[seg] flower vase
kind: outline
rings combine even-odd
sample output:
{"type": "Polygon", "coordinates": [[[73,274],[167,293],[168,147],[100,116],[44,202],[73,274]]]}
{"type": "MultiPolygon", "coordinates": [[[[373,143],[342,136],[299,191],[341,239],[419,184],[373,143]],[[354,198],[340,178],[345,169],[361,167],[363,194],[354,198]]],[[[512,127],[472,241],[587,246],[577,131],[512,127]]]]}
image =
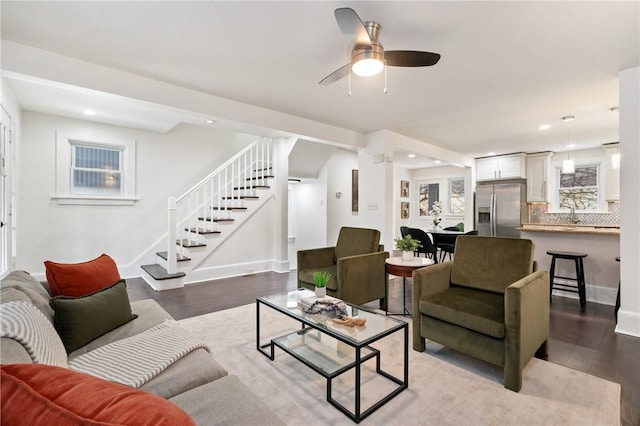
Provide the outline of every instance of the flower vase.
{"type": "Polygon", "coordinates": [[[321,298],[325,297],[326,295],[326,287],[315,287],[315,293],[316,297],[321,298]]]}
{"type": "Polygon", "coordinates": [[[402,257],[403,261],[412,261],[414,257],[414,252],[410,251],[402,251],[402,257]]]}

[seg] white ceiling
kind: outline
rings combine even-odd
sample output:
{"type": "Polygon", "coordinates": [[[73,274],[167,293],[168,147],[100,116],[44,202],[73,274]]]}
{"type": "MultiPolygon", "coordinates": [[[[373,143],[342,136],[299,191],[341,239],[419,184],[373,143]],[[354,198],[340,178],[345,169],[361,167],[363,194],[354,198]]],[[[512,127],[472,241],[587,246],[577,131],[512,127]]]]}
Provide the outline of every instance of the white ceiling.
{"type": "MultiPolygon", "coordinates": [[[[626,2],[444,2],[390,2],[372,1],[350,2],[209,2],[22,2],[2,1],[2,39],[241,102],[364,133],[385,129],[473,157],[519,151],[565,150],[568,132],[560,117],[575,114],[570,141],[582,149],[618,140],[618,117],[608,109],[618,104],[618,71],[640,65],[640,2],[626,2]],[[350,98],[347,78],[329,86],[317,85],[322,78],[347,62],[346,42],[332,14],[336,7],[353,7],[363,20],[377,20],[382,26],[380,40],[387,50],[423,50],[441,53],[442,59],[433,68],[388,68],[388,94],[383,94],[384,76],[353,78],[350,98]],[[543,122],[553,127],[543,132],[537,129],[543,122]]],[[[77,106],[96,98],[97,120],[165,132],[178,122],[201,123],[206,115],[190,114],[128,99],[30,79],[5,73],[23,109],[68,115],[77,114],[77,106]]]]}

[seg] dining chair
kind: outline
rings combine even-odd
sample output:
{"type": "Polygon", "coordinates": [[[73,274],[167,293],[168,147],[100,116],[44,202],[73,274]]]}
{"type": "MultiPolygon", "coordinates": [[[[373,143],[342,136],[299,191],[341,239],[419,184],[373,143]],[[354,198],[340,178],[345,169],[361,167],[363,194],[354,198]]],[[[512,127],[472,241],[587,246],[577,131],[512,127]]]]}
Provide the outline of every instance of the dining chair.
{"type": "Polygon", "coordinates": [[[433,259],[435,263],[438,263],[437,250],[432,241],[429,235],[424,231],[418,228],[407,228],[406,231],[409,236],[410,234],[412,238],[419,240],[422,246],[417,249],[414,253],[420,254],[421,253],[425,254],[425,258],[426,257],[433,259]]]}

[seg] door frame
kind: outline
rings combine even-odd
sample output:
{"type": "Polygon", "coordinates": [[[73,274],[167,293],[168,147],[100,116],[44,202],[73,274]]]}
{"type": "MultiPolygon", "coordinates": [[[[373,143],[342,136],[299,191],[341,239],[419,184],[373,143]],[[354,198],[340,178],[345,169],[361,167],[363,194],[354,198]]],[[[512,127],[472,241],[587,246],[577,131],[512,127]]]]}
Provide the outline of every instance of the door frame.
{"type": "Polygon", "coordinates": [[[0,130],[0,220],[1,224],[0,229],[0,276],[3,276],[13,269],[15,254],[15,246],[14,242],[15,228],[15,223],[13,211],[13,189],[12,185],[13,159],[13,128],[11,116],[3,105],[1,109],[0,130]]]}

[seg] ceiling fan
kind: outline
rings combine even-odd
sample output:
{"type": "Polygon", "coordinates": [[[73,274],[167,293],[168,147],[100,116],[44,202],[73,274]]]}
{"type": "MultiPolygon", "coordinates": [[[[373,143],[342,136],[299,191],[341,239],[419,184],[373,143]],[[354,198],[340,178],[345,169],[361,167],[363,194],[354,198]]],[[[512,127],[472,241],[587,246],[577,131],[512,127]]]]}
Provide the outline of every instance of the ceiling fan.
{"type": "Polygon", "coordinates": [[[369,76],[377,74],[382,71],[385,65],[403,67],[419,67],[436,65],[440,58],[440,54],[420,51],[404,50],[384,51],[382,44],[377,40],[382,26],[374,21],[363,22],[355,11],[350,8],[338,8],[334,12],[338,26],[342,32],[349,40],[351,53],[350,63],[343,66],[322,79],[318,84],[325,85],[333,83],[349,75],[351,70],[356,74],[362,76],[369,76]]]}

